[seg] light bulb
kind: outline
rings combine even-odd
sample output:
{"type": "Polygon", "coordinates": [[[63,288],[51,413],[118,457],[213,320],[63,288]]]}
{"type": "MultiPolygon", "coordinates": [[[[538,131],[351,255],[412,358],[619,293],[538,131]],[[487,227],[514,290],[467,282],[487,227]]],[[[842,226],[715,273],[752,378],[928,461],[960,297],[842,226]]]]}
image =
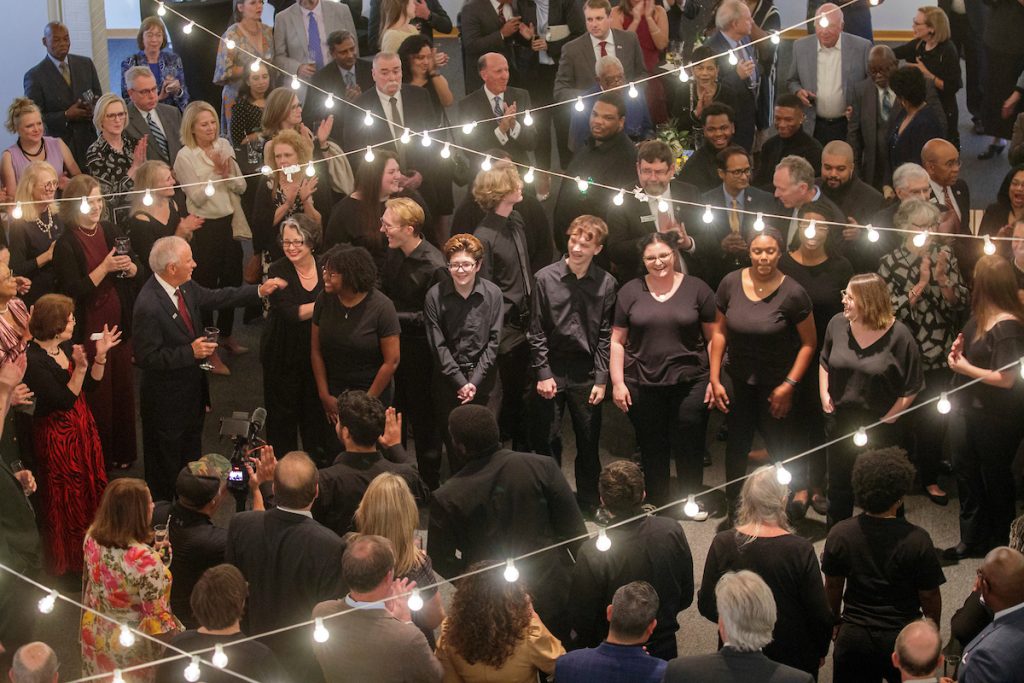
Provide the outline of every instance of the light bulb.
{"type": "Polygon", "coordinates": [[[657,206],[657,210],[661,213],[667,213],[670,208],[669,204],[663,199],[659,199],[657,206]]]}
{"type": "Polygon", "coordinates": [[[311,160],[307,165],[305,169],[305,175],[310,178],[315,177],[316,173],[315,169],[311,160]]]}
{"type": "Polygon", "coordinates": [[[316,617],[313,635],[314,640],[318,643],[325,643],[330,637],[330,633],[325,626],[322,617],[316,617]]]}
{"type": "Polygon", "coordinates": [[[576,183],[578,190],[582,193],[587,191],[589,185],[587,180],[582,179],[576,176],[576,183]]]}
{"type": "Polygon", "coordinates": [[[680,68],[678,73],[678,77],[681,83],[685,83],[689,81],[689,75],[685,68],[680,68]]]}
{"type": "Polygon", "coordinates": [[[403,144],[408,144],[411,139],[411,131],[406,127],[400,137],[400,142],[403,144]]]}
{"type": "Polygon", "coordinates": [[[983,250],[986,255],[992,255],[996,253],[996,247],[992,240],[987,234],[984,238],[984,243],[983,250]]]}
{"type": "Polygon", "coordinates": [[[215,645],[215,650],[211,660],[215,667],[222,669],[226,667],[228,663],[228,658],[223,648],[222,644],[219,643],[215,645]]]}
{"type": "Polygon", "coordinates": [[[194,27],[194,22],[190,22],[184,26],[182,30],[184,34],[188,35],[191,34],[194,27]]]}
{"type": "Polygon", "coordinates": [[[119,632],[119,642],[122,647],[129,648],[133,646],[136,640],[135,635],[128,627],[127,625],[121,625],[119,632]]]}
{"type": "Polygon", "coordinates": [[[159,2],[158,5],[157,12],[158,16],[162,17],[166,15],[166,9],[163,2],[159,2]]]}
{"type": "Polygon", "coordinates": [[[55,606],[58,595],[57,590],[51,590],[49,594],[38,601],[38,607],[39,611],[44,614],[48,614],[52,612],[55,606]]]}
{"type": "Polygon", "coordinates": [[[430,147],[432,141],[429,135],[429,131],[424,131],[421,136],[421,145],[424,147],[430,147]]]}
{"type": "Polygon", "coordinates": [[[855,433],[853,437],[853,443],[859,447],[862,447],[866,445],[868,441],[868,437],[865,429],[861,426],[855,433]]]}
{"type": "Polygon", "coordinates": [[[683,511],[685,515],[692,518],[696,516],[700,511],[699,505],[696,503],[694,494],[690,494],[687,498],[687,500],[683,507],[683,511]]]}
{"type": "Polygon", "coordinates": [[[948,414],[951,410],[951,403],[946,392],[942,392],[936,405],[937,410],[941,414],[948,414]]]}
{"type": "Polygon", "coordinates": [[[370,162],[374,160],[375,156],[371,147],[372,146],[367,146],[366,151],[364,157],[365,161],[370,162]]]}
{"type": "Polygon", "coordinates": [[[870,224],[866,226],[867,235],[867,239],[872,243],[877,242],[880,238],[880,233],[870,224]]]}
{"type": "Polygon", "coordinates": [[[333,94],[328,94],[325,99],[324,106],[328,109],[332,109],[334,106],[334,98],[333,94]]]}
{"type": "Polygon", "coordinates": [[[527,126],[532,126],[534,121],[530,111],[528,110],[524,113],[523,124],[527,126]]]}
{"type": "Polygon", "coordinates": [[[293,76],[292,80],[291,81],[291,88],[294,90],[298,90],[301,86],[301,84],[297,76],[293,76]]]}
{"type": "Polygon", "coordinates": [[[235,49],[236,45],[235,41],[232,39],[228,39],[224,42],[228,50],[232,50],[235,49]]]}
{"type": "Polygon", "coordinates": [[[254,73],[258,72],[260,68],[262,60],[258,58],[253,62],[251,63],[250,67],[250,71],[254,73]]]}
{"type": "Polygon", "coordinates": [[[775,465],[777,482],[782,485],[788,485],[792,480],[792,474],[786,469],[782,463],[776,463],[775,465]]]}
{"type": "Polygon", "coordinates": [[[267,165],[263,165],[261,168],[261,173],[266,176],[270,176],[273,172],[273,170],[271,166],[267,165]]]}
{"type": "Polygon", "coordinates": [[[730,51],[728,57],[728,61],[730,65],[734,66],[738,65],[738,58],[734,52],[730,51]]]}
{"type": "Polygon", "coordinates": [[[212,181],[208,181],[204,189],[204,192],[207,197],[213,197],[215,193],[215,189],[212,181]]]}
{"type": "Polygon", "coordinates": [[[577,97],[574,107],[577,112],[581,112],[584,111],[584,106],[583,102],[582,97],[577,97]]]}
{"type": "Polygon", "coordinates": [[[877,6],[879,2],[879,0],[869,0],[869,4],[872,6],[877,6]]]}
{"type": "Polygon", "coordinates": [[[443,147],[440,153],[441,157],[447,159],[451,157],[450,143],[446,142],[443,147]]]}
{"type": "Polygon", "coordinates": [[[605,552],[611,548],[611,541],[607,534],[605,528],[600,528],[598,536],[596,540],[596,547],[598,551],[605,552]]]}
{"type": "Polygon", "coordinates": [[[193,656],[190,662],[184,671],[184,678],[190,683],[194,683],[199,680],[201,673],[198,656],[193,656]]]}
{"type": "Polygon", "coordinates": [[[779,34],[780,33],[776,31],[771,34],[770,40],[772,44],[776,45],[780,44],[781,39],[779,34]]]}
{"type": "Polygon", "coordinates": [[[617,206],[621,206],[624,202],[624,191],[620,190],[613,198],[613,204],[617,206]]]}
{"type": "Polygon", "coordinates": [[[758,232],[764,231],[765,226],[764,220],[763,218],[763,214],[759,212],[756,216],[753,226],[753,229],[758,232]]]}
{"type": "Polygon", "coordinates": [[[373,116],[369,110],[367,110],[363,119],[364,126],[372,126],[374,122],[373,116]]]}
{"type": "Polygon", "coordinates": [[[413,591],[408,599],[408,606],[411,611],[418,611],[423,608],[424,602],[417,589],[413,591]]]}
{"type": "Polygon", "coordinates": [[[113,672],[112,679],[111,683],[125,683],[121,669],[115,669],[113,672]]]}
{"type": "Polygon", "coordinates": [[[928,236],[928,231],[922,231],[915,235],[913,239],[913,243],[916,247],[920,248],[924,246],[927,240],[928,236]]]}
{"type": "Polygon", "coordinates": [[[809,224],[805,228],[803,233],[805,238],[809,239],[813,239],[816,235],[816,220],[811,220],[809,224]]]}
{"type": "Polygon", "coordinates": [[[507,560],[505,569],[503,575],[506,581],[511,582],[517,581],[519,577],[519,572],[514,563],[514,560],[510,558],[507,560]]]}
{"type": "Polygon", "coordinates": [[[530,184],[534,182],[535,176],[535,172],[533,167],[531,166],[523,177],[524,183],[530,184]]]}
{"type": "Polygon", "coordinates": [[[1024,378],[1024,357],[1022,357],[1019,362],[1020,366],[1020,373],[1022,378],[1024,378]]]}
{"type": "MultiPolygon", "coordinates": [[[[153,198],[149,189],[147,189],[144,194],[142,198],[142,203],[146,206],[152,206],[153,202],[154,202],[153,198]]],[[[16,216],[17,219],[21,216],[16,216]]]]}
{"type": "Polygon", "coordinates": [[[12,217],[16,220],[20,220],[23,215],[23,211],[22,206],[20,202],[18,202],[12,211],[12,217]]]}
{"type": "Polygon", "coordinates": [[[828,19],[827,14],[821,16],[818,23],[821,28],[828,28],[830,24],[830,20],[828,19]]]}
{"type": "Polygon", "coordinates": [[[638,97],[639,93],[635,85],[631,82],[629,86],[628,93],[629,97],[635,99],[638,97]]]}
{"type": "Polygon", "coordinates": [[[470,122],[463,125],[462,130],[463,134],[470,134],[477,124],[474,122],[470,122]]]}
{"type": "Polygon", "coordinates": [[[90,211],[90,205],[87,198],[83,196],[80,205],[80,212],[83,214],[88,214],[90,211]]]}
{"type": "Polygon", "coordinates": [[[489,171],[492,167],[490,155],[486,155],[481,165],[481,169],[485,171],[489,171]]]}
{"type": "Polygon", "coordinates": [[[706,224],[713,223],[714,217],[710,204],[707,204],[701,220],[706,224]]]}

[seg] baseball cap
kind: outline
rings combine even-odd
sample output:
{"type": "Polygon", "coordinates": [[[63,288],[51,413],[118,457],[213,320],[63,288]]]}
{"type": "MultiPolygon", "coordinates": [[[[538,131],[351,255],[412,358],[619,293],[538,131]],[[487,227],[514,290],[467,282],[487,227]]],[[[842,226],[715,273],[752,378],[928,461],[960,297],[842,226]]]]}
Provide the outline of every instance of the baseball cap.
{"type": "Polygon", "coordinates": [[[176,494],[186,505],[197,508],[201,508],[211,501],[219,492],[221,484],[226,481],[231,468],[230,460],[219,454],[213,453],[202,456],[199,460],[190,462],[180,471],[175,484],[176,494]]]}

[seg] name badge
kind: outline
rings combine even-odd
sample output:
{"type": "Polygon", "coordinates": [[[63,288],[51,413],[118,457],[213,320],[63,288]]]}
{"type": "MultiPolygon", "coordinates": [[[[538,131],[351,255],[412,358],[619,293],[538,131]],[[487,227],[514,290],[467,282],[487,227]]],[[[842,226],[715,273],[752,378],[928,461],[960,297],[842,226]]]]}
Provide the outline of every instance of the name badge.
{"type": "Polygon", "coordinates": [[[656,217],[652,215],[647,215],[645,216],[641,216],[641,223],[652,222],[656,222],[656,217]]]}

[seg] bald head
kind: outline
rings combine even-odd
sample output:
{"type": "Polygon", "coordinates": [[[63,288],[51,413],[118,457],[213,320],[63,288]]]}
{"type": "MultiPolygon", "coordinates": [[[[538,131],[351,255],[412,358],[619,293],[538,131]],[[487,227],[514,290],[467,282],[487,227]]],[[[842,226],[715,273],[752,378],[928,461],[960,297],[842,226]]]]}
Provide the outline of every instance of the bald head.
{"type": "Polygon", "coordinates": [[[942,662],[940,633],[935,623],[931,620],[926,618],[911,623],[904,627],[897,637],[892,658],[893,665],[901,671],[904,680],[911,678],[921,678],[932,675],[942,662]]]}
{"type": "Polygon", "coordinates": [[[854,161],[854,153],[852,147],[844,141],[835,140],[829,143],[824,147],[822,154],[822,180],[827,190],[837,190],[845,186],[853,179],[855,166],[854,161]]]}
{"type": "Polygon", "coordinates": [[[58,661],[55,653],[49,646],[42,642],[31,642],[19,648],[14,654],[9,675],[12,683],[52,683],[57,681],[58,671],[58,661]]]}
{"type": "Polygon", "coordinates": [[[842,32],[844,24],[844,18],[842,12],[838,6],[832,3],[825,3],[819,7],[815,13],[814,30],[822,47],[831,48],[835,46],[842,32]]]}
{"type": "Polygon", "coordinates": [[[926,143],[921,151],[922,165],[928,173],[930,178],[939,185],[945,187],[953,185],[958,179],[960,168],[960,157],[959,152],[953,144],[943,138],[933,138],[926,143]]]}
{"type": "Polygon", "coordinates": [[[996,612],[1024,603],[1024,554],[1008,547],[1004,546],[990,551],[979,568],[975,587],[980,589],[985,602],[992,610],[996,612]]]}
{"type": "Polygon", "coordinates": [[[317,495],[318,490],[317,486],[318,476],[316,465],[306,453],[301,451],[291,451],[278,461],[274,476],[274,492],[277,505],[293,509],[310,509],[317,495]]]}

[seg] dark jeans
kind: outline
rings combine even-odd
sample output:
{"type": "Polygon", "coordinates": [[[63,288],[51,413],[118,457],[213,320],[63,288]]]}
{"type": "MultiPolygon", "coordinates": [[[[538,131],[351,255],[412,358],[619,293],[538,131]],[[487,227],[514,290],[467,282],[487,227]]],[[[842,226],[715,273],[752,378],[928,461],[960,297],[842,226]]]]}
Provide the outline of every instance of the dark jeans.
{"type": "Polygon", "coordinates": [[[645,477],[647,501],[659,507],[671,500],[670,463],[674,458],[682,494],[697,493],[702,487],[704,445],[709,411],[703,401],[708,379],[704,377],[698,380],[669,386],[646,386],[628,385],[633,402],[628,413],[635,431],[645,477]]]}
{"type": "Polygon", "coordinates": [[[951,414],[949,430],[960,505],[960,520],[961,542],[973,550],[984,551],[1006,543],[1010,525],[1016,514],[1015,488],[1011,465],[1021,440],[1022,432],[1020,419],[970,413],[966,414],[958,412],[951,414]]]}
{"type": "Polygon", "coordinates": [[[899,630],[886,630],[843,623],[834,644],[833,659],[834,668],[833,683],[880,683],[883,679],[891,683],[899,683],[901,679],[900,673],[892,664],[891,657],[899,630]]]}
{"type": "Polygon", "coordinates": [[[439,486],[441,458],[441,434],[437,420],[437,413],[424,392],[430,387],[432,375],[432,357],[426,337],[412,333],[401,336],[401,362],[395,375],[395,408],[402,413],[404,429],[403,443],[410,427],[415,440],[416,458],[420,475],[432,490],[439,486]]]}
{"type": "Polygon", "coordinates": [[[845,141],[847,134],[848,120],[844,117],[840,117],[836,119],[828,120],[817,118],[814,126],[813,137],[817,140],[824,146],[830,142],[836,140],[841,140],[845,141]]]}
{"type": "MultiPolygon", "coordinates": [[[[907,435],[907,449],[918,471],[922,486],[937,484],[938,464],[942,460],[948,422],[947,416],[940,414],[932,405],[918,410],[907,416],[910,420],[907,435]]],[[[947,367],[925,371],[924,375],[925,387],[915,400],[915,405],[935,397],[949,388],[952,374],[947,367]]]]}
{"type": "MultiPolygon", "coordinates": [[[[194,232],[191,247],[197,265],[193,273],[193,279],[202,286],[213,289],[242,285],[242,248],[240,243],[233,238],[231,223],[232,217],[229,215],[221,218],[204,220],[203,228],[194,232]]],[[[232,336],[235,313],[234,308],[226,308],[218,310],[216,322],[221,337],[232,336]]],[[[202,325],[206,327],[214,325],[214,312],[204,310],[202,314],[202,325]]]]}
{"type": "Polygon", "coordinates": [[[583,385],[568,386],[561,390],[551,399],[544,399],[535,392],[530,400],[530,430],[531,448],[534,452],[555,457],[561,466],[561,448],[559,443],[562,421],[567,408],[572,422],[576,444],[576,452],[574,464],[577,496],[581,503],[597,506],[600,502],[598,491],[598,480],[601,469],[599,454],[599,439],[602,421],[602,403],[595,406],[589,404],[589,397],[594,383],[583,385]]]}
{"type": "MultiPolygon", "coordinates": [[[[880,425],[868,431],[869,444],[862,448],[853,443],[852,436],[828,447],[827,452],[829,508],[827,518],[827,525],[829,529],[836,523],[852,516],[854,505],[854,494],[852,486],[852,471],[859,454],[867,449],[875,449],[900,444],[901,427],[898,423],[894,425],[880,425]]],[[[829,440],[855,432],[860,427],[872,424],[878,420],[878,416],[866,411],[839,407],[833,414],[825,416],[827,436],[829,440]]]]}

